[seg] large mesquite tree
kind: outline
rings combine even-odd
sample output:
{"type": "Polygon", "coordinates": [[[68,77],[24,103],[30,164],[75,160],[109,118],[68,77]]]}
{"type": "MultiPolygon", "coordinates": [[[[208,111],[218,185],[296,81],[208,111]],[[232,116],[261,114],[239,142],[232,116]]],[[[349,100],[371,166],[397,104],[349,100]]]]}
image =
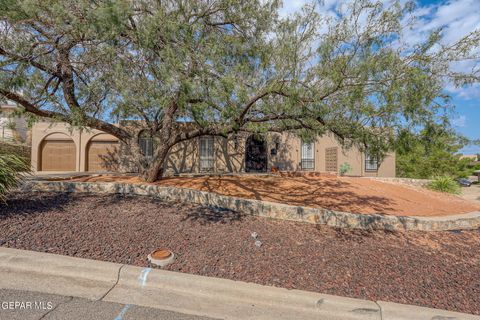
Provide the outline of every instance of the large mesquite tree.
{"type": "Polygon", "coordinates": [[[472,58],[480,38],[478,29],[454,44],[442,45],[440,30],[423,43],[410,47],[402,41],[403,31],[408,25],[411,6],[395,3],[386,8],[379,2],[356,0],[335,18],[323,18],[314,2],[290,18],[280,18],[278,12],[281,2],[274,0],[235,1],[231,0],[97,0],[0,0],[0,97],[14,101],[31,114],[67,122],[75,126],[99,129],[117,137],[132,149],[143,177],[149,182],[161,178],[168,151],[178,143],[204,135],[228,136],[243,132],[257,133],[291,131],[308,137],[331,131],[345,145],[356,144],[381,153],[389,149],[397,129],[412,128],[432,120],[441,108],[445,80],[461,85],[478,80],[478,75],[451,72],[450,65],[453,61],[472,58]],[[154,138],[156,147],[151,160],[141,153],[138,137],[145,131],[154,138]],[[113,125],[122,120],[130,120],[127,125],[113,125]]]}

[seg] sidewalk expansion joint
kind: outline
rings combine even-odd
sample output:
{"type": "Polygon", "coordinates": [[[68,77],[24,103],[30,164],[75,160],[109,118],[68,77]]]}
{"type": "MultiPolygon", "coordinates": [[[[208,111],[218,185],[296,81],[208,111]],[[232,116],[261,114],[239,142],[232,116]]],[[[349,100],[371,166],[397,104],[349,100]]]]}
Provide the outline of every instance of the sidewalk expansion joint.
{"type": "Polygon", "coordinates": [[[73,296],[69,296],[67,301],[63,301],[58,303],[56,306],[44,314],[37,320],[41,320],[46,318],[45,317],[53,312],[61,305],[63,305],[71,302],[74,298],[73,296]]]}
{"type": "Polygon", "coordinates": [[[97,301],[103,301],[104,298],[115,288],[118,283],[120,279],[120,274],[123,267],[127,265],[123,264],[119,267],[116,281],[113,285],[105,294],[100,297],[97,301]]]}
{"type": "Polygon", "coordinates": [[[380,316],[380,320],[383,320],[382,307],[380,305],[377,301],[373,301],[378,307],[379,308],[380,316]]]}

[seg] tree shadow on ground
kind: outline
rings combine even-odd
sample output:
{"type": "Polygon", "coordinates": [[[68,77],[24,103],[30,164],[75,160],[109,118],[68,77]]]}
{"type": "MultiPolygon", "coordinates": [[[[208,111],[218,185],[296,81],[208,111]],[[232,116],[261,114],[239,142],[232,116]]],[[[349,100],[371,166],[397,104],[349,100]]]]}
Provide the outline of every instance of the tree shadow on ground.
{"type": "Polygon", "coordinates": [[[95,197],[95,201],[92,204],[92,209],[102,208],[103,207],[113,205],[120,205],[124,203],[130,201],[128,200],[142,199],[142,203],[148,203],[163,204],[166,202],[154,198],[150,196],[132,194],[118,193],[102,193],[96,194],[92,193],[88,194],[83,194],[84,197],[95,197]]]}
{"type": "Polygon", "coordinates": [[[69,193],[62,193],[46,192],[38,193],[14,192],[9,194],[6,203],[0,203],[0,221],[9,217],[18,216],[24,216],[52,211],[52,209],[63,211],[65,206],[78,200],[76,195],[74,198],[73,195],[69,193]]]}
{"type": "Polygon", "coordinates": [[[192,185],[192,179],[172,181],[174,186],[192,188],[224,195],[283,203],[296,206],[317,207],[333,210],[360,213],[395,214],[396,201],[390,198],[378,195],[365,195],[357,192],[356,186],[347,181],[335,179],[319,179],[314,176],[299,176],[283,178],[265,176],[265,177],[212,176],[199,179],[192,185]]]}
{"type": "Polygon", "coordinates": [[[124,194],[118,193],[120,194],[100,194],[96,195],[90,194],[83,194],[77,196],[83,196],[83,199],[94,196],[96,201],[92,202],[91,210],[93,210],[114,205],[122,205],[130,200],[139,199],[145,204],[154,204],[160,210],[164,208],[181,207],[182,211],[187,207],[188,213],[183,215],[182,221],[197,221],[202,225],[219,223],[222,224],[228,224],[237,221],[241,221],[246,214],[244,214],[223,208],[210,206],[203,206],[192,203],[188,203],[168,200],[159,199],[151,196],[124,194]]]}
{"type": "Polygon", "coordinates": [[[229,224],[233,223],[237,221],[242,221],[246,215],[246,214],[234,211],[227,209],[216,207],[206,207],[198,206],[193,208],[192,207],[192,211],[186,214],[182,221],[194,221],[200,223],[201,225],[212,224],[229,224]]]}
{"type": "Polygon", "coordinates": [[[366,230],[362,229],[352,229],[338,228],[334,228],[335,232],[335,238],[342,241],[349,242],[354,241],[352,242],[360,243],[364,242],[367,238],[374,238],[377,236],[393,235],[398,237],[402,236],[402,233],[398,231],[385,229],[379,230],[370,229],[366,230]]]}

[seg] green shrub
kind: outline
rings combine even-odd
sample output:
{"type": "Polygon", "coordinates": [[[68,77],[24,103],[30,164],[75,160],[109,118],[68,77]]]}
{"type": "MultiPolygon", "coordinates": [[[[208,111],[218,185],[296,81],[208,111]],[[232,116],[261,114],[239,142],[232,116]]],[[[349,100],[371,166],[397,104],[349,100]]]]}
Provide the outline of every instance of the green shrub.
{"type": "Polygon", "coordinates": [[[475,171],[480,170],[480,163],[477,163],[473,164],[469,166],[469,170],[468,175],[475,175],[476,177],[477,173],[476,175],[475,171]]]}
{"type": "Polygon", "coordinates": [[[352,170],[352,169],[349,163],[346,162],[341,165],[339,170],[340,176],[344,176],[344,175],[352,170]]]}
{"type": "Polygon", "coordinates": [[[21,182],[25,175],[30,173],[30,168],[28,164],[26,164],[25,160],[15,155],[7,154],[0,154],[0,202],[4,202],[6,199],[6,195],[8,191],[17,186],[21,182]]]}
{"type": "Polygon", "coordinates": [[[450,176],[438,176],[432,181],[428,184],[427,185],[428,188],[432,190],[448,193],[454,194],[458,194],[462,191],[458,183],[450,176]]]}
{"type": "Polygon", "coordinates": [[[30,150],[31,152],[30,147],[24,145],[9,143],[4,141],[0,141],[0,155],[10,154],[11,155],[15,155],[20,158],[25,159],[25,163],[30,163],[30,156],[31,158],[30,150]]]}

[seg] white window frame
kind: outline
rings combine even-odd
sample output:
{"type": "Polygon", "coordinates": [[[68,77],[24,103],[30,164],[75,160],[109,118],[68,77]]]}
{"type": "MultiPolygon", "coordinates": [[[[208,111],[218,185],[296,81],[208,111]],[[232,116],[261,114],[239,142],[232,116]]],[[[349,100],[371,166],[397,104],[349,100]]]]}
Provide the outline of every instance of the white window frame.
{"type": "Polygon", "coordinates": [[[302,141],[301,148],[301,170],[315,170],[315,142],[306,142],[302,141]]]}

